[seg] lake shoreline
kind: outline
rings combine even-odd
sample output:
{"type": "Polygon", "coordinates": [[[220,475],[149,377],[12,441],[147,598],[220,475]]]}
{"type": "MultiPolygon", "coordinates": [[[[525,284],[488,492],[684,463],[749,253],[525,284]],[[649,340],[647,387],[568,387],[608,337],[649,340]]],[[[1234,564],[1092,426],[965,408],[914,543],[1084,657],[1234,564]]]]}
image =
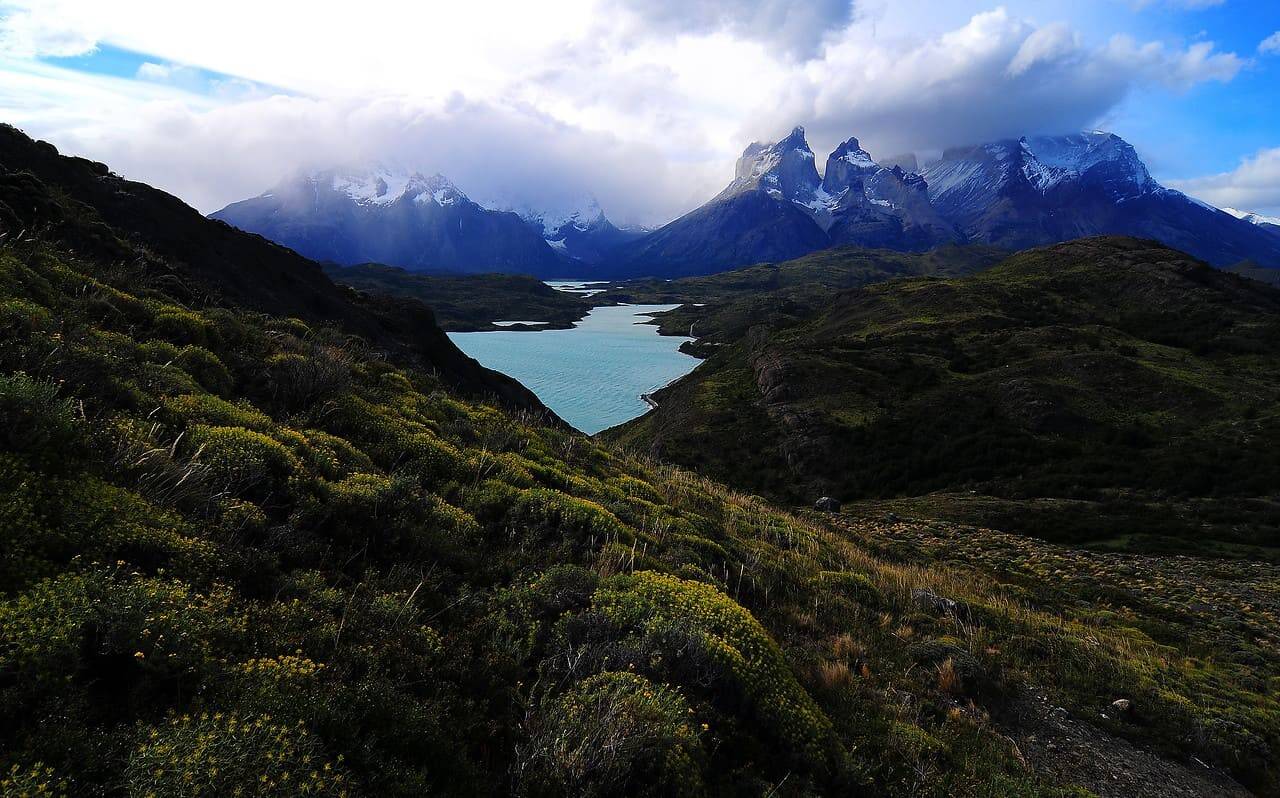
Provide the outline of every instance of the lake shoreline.
{"type": "Polygon", "coordinates": [[[567,329],[518,325],[486,331],[450,332],[449,337],[462,351],[485,366],[509,375],[533,391],[551,410],[575,428],[590,436],[643,415],[656,406],[653,395],[693,370],[700,361],[680,349],[688,338],[661,335],[654,316],[676,306],[610,304],[593,307],[579,323],[567,329]]]}

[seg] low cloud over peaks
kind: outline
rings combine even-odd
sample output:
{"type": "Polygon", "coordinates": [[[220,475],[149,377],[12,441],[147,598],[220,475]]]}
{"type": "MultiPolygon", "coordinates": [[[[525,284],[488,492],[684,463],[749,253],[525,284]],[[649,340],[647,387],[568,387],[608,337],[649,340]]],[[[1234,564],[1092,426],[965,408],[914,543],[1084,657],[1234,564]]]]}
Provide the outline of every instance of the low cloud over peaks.
{"type": "Polygon", "coordinates": [[[1095,127],[1135,92],[1177,93],[1234,80],[1247,60],[1208,41],[1151,40],[1069,19],[1035,22],[1013,2],[995,8],[966,0],[941,5],[923,0],[700,0],[565,0],[552,10],[431,4],[406,10],[375,4],[357,14],[319,6],[304,18],[248,0],[230,0],[199,13],[200,36],[171,8],[123,1],[108,12],[95,0],[0,0],[0,49],[7,60],[0,88],[0,115],[29,132],[174,192],[206,211],[259,191],[295,169],[390,157],[423,172],[443,172],[473,197],[504,196],[536,204],[539,191],[558,196],[592,193],[615,221],[651,224],[667,221],[717,193],[732,175],[734,161],[748,140],[774,138],[803,123],[819,157],[853,134],[878,156],[1029,134],[1095,127]],[[92,72],[93,57],[107,47],[137,55],[139,67],[125,76],[92,72]],[[68,67],[55,57],[79,54],[89,66],[68,67]],[[205,46],[237,35],[244,39],[237,48],[205,46]]]}

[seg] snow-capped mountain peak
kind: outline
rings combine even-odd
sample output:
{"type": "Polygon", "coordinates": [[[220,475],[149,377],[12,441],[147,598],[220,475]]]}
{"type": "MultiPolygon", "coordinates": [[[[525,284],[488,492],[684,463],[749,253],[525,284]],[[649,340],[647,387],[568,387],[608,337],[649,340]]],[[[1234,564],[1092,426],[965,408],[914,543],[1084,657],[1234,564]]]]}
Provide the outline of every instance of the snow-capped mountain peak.
{"type": "Polygon", "coordinates": [[[1044,136],[1024,137],[1019,142],[1024,154],[1024,172],[1032,184],[1043,192],[1067,180],[1094,177],[1115,198],[1131,197],[1153,190],[1156,185],[1132,145],[1116,135],[1099,131],[1059,136],[1044,136]]]}
{"type": "Polygon", "coordinates": [[[857,137],[851,137],[836,148],[831,155],[831,158],[843,161],[855,167],[865,169],[873,169],[879,166],[867,151],[861,147],[857,137]]]}
{"type": "Polygon", "coordinates": [[[1244,211],[1229,207],[1223,207],[1221,210],[1237,218],[1255,225],[1265,225],[1280,226],[1280,217],[1274,217],[1261,215],[1253,212],[1244,211]]]}
{"type": "Polygon", "coordinates": [[[719,197],[726,198],[747,191],[760,189],[777,198],[806,203],[812,201],[820,183],[815,163],[815,157],[806,140],[804,128],[797,125],[788,136],[772,144],[756,142],[748,146],[737,161],[734,180],[719,197]]]}
{"type": "Polygon", "coordinates": [[[438,173],[428,176],[379,164],[363,169],[327,170],[309,175],[306,179],[317,185],[327,185],[337,192],[345,195],[358,205],[372,207],[388,205],[403,198],[445,205],[468,201],[467,196],[446,177],[438,173]]]}
{"type": "Polygon", "coordinates": [[[429,177],[416,174],[410,179],[403,194],[419,202],[425,202],[432,201],[441,206],[468,201],[468,197],[444,175],[437,173],[429,177]]]}
{"type": "Polygon", "coordinates": [[[947,150],[941,159],[926,166],[922,173],[928,181],[930,196],[942,212],[958,216],[977,214],[1013,187],[1021,186],[1044,198],[1066,184],[1100,191],[1114,202],[1122,202],[1163,190],[1152,178],[1133,147],[1118,136],[1097,131],[1060,136],[1031,136],[981,145],[947,150]]]}
{"type": "Polygon", "coordinates": [[[536,229],[549,241],[562,239],[568,226],[582,232],[606,219],[604,212],[593,195],[586,194],[567,201],[552,201],[544,203],[535,203],[527,200],[491,199],[481,203],[485,208],[516,213],[527,223],[536,229]]]}

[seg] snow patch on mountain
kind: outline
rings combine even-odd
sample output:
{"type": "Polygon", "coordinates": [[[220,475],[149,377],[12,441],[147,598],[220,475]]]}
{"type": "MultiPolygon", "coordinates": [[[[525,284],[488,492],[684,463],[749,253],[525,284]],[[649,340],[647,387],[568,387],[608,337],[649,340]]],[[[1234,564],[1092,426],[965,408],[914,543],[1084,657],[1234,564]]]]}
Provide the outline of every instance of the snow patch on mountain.
{"type": "Polygon", "coordinates": [[[442,206],[468,201],[467,196],[442,174],[429,175],[377,165],[361,170],[332,170],[313,174],[308,178],[318,185],[328,183],[333,190],[345,195],[360,206],[386,206],[405,198],[420,202],[433,202],[442,206]]]}
{"type": "Polygon", "coordinates": [[[1267,225],[1280,226],[1280,217],[1274,217],[1261,215],[1253,212],[1239,210],[1234,208],[1224,207],[1221,210],[1237,218],[1255,225],[1267,225]]]}
{"type": "Polygon", "coordinates": [[[549,241],[561,239],[567,231],[566,226],[583,232],[606,218],[605,214],[595,197],[588,194],[566,201],[553,201],[545,203],[535,203],[527,200],[501,199],[492,199],[481,202],[482,206],[490,209],[515,213],[536,229],[549,241]]]}
{"type": "Polygon", "coordinates": [[[1132,146],[1116,135],[1097,131],[1061,136],[1038,136],[1022,138],[1021,143],[1025,151],[1040,165],[1046,168],[1043,174],[1047,180],[1039,187],[1045,191],[1067,180],[1078,179],[1094,171],[1106,173],[1100,179],[1114,198],[1132,197],[1153,190],[1156,186],[1148,171],[1132,146]]]}

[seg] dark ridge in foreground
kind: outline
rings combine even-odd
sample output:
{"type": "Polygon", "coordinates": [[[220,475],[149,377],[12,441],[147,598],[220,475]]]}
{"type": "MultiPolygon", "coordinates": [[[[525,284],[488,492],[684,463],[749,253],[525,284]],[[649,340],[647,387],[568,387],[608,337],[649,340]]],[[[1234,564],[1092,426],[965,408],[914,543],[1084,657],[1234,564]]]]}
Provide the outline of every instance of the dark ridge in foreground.
{"type": "Polygon", "coordinates": [[[380,347],[403,352],[471,396],[494,396],[511,405],[549,414],[533,394],[511,378],[484,368],[456,348],[437,325],[430,310],[419,302],[381,297],[361,297],[330,282],[318,265],[286,248],[205,217],[175,197],[144,184],[122,179],[101,163],[60,155],[50,143],[32,140],[12,126],[0,125],[0,223],[13,234],[53,236],[88,256],[116,260],[142,259],[150,268],[170,271],[169,288],[190,303],[233,303],[262,312],[296,317],[312,324],[333,324],[380,347]]]}

